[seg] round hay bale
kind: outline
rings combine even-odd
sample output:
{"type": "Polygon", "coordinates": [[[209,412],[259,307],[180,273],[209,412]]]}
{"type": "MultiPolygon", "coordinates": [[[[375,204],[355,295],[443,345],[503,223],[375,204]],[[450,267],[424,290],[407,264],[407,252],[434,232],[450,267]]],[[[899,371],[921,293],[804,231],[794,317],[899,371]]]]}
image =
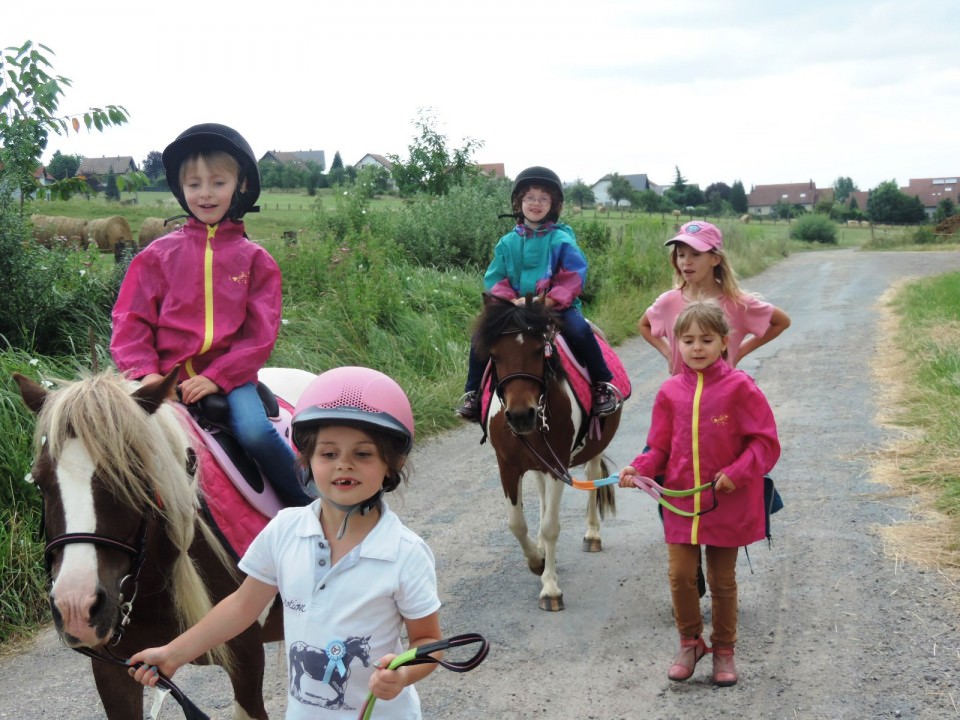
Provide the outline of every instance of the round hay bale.
{"type": "Polygon", "coordinates": [[[59,216],[32,215],[31,219],[35,239],[46,247],[51,247],[57,244],[64,244],[76,248],[85,248],[87,243],[87,221],[82,219],[59,216]]]}
{"type": "Polygon", "coordinates": [[[157,238],[174,231],[183,225],[183,220],[175,220],[165,221],[164,219],[155,217],[148,217],[142,222],[138,235],[138,247],[143,248],[157,238]]]}
{"type": "Polygon", "coordinates": [[[751,215],[748,213],[744,213],[746,214],[741,215],[740,220],[742,223],[746,224],[750,222],[751,220],[751,215]]]}
{"type": "Polygon", "coordinates": [[[123,243],[128,248],[132,243],[132,231],[126,219],[120,215],[111,217],[94,219],[87,222],[87,237],[94,242],[101,251],[112,252],[118,243],[123,243]]]}

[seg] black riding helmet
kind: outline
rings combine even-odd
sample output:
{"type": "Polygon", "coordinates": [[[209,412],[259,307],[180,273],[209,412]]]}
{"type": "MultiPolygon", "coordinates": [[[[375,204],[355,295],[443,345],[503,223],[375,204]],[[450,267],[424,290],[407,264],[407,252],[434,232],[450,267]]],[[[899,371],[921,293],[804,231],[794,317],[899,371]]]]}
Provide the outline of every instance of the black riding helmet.
{"type": "Polygon", "coordinates": [[[564,199],[562,182],[557,174],[548,168],[540,166],[532,166],[521,171],[516,178],[511,195],[511,204],[515,215],[519,222],[523,221],[521,202],[522,196],[530,186],[535,185],[546,187],[553,200],[550,212],[545,219],[552,222],[556,222],[561,212],[564,199]]]}
{"type": "Polygon", "coordinates": [[[183,163],[187,158],[199,152],[222,151],[232,156],[240,167],[238,189],[227,215],[230,219],[239,221],[246,212],[258,212],[259,208],[255,205],[260,193],[260,179],[257,161],[250,144],[235,130],[225,125],[214,123],[205,123],[192,126],[183,132],[164,149],[162,158],[168,185],[183,209],[190,214],[180,182],[180,170],[183,163]],[[246,187],[242,193],[239,189],[246,182],[246,187]]]}

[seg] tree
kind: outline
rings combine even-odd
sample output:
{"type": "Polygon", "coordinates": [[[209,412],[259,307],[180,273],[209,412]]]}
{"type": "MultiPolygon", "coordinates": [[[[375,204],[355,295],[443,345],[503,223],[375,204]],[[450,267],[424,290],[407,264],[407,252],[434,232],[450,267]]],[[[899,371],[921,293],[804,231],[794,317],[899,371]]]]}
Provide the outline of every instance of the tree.
{"type": "Polygon", "coordinates": [[[671,188],[679,193],[685,189],[686,185],[686,179],[682,175],[680,171],[678,166],[675,166],[675,178],[671,188]]]}
{"type": "Polygon", "coordinates": [[[61,154],[58,149],[52,157],[50,162],[47,166],[47,170],[56,180],[62,180],[74,177],[82,162],[81,155],[69,155],[61,154]]]}
{"type": "Polygon", "coordinates": [[[956,206],[954,202],[951,198],[947,197],[942,199],[938,204],[933,218],[935,222],[940,222],[956,214],[956,206]]]}
{"type": "Polygon", "coordinates": [[[165,169],[162,160],[162,154],[158,151],[150,151],[142,164],[142,171],[151,181],[155,181],[162,176],[165,176],[165,169]]]}
{"type": "Polygon", "coordinates": [[[921,201],[916,197],[910,197],[900,191],[895,181],[891,180],[882,183],[870,192],[867,203],[866,213],[872,223],[902,224],[922,223],[927,217],[921,201]]]}
{"type": "Polygon", "coordinates": [[[834,196],[836,201],[841,203],[845,202],[852,192],[857,192],[858,188],[851,178],[841,176],[836,179],[833,186],[834,188],[834,196]]]}
{"type": "Polygon", "coordinates": [[[740,180],[736,180],[730,189],[729,200],[732,209],[737,213],[742,214],[748,212],[748,201],[743,184],[740,180]]]}
{"type": "Polygon", "coordinates": [[[410,196],[420,192],[441,196],[446,194],[452,186],[464,184],[467,180],[478,175],[479,171],[471,160],[474,151],[484,145],[481,141],[465,138],[463,147],[450,151],[447,146],[447,138],[435,129],[436,120],[428,109],[421,108],[414,124],[420,134],[408,147],[409,156],[406,161],[395,155],[387,155],[393,164],[392,175],[401,195],[410,196]]]}
{"type": "Polygon", "coordinates": [[[117,177],[111,165],[107,177],[105,191],[105,199],[110,200],[119,201],[120,197],[120,193],[117,182],[117,177]]]}
{"type": "Polygon", "coordinates": [[[618,209],[622,200],[628,200],[633,196],[634,190],[628,179],[616,173],[611,173],[608,178],[610,184],[607,193],[618,209]]]}
{"type": "MultiPolygon", "coordinates": [[[[6,48],[0,62],[0,178],[0,186],[12,188],[20,192],[19,212],[23,213],[26,199],[32,196],[38,186],[35,174],[51,133],[68,134],[71,129],[77,133],[82,126],[102,132],[104,128],[124,124],[128,119],[128,113],[122,106],[108,105],[103,108],[92,108],[83,113],[62,117],[57,115],[60,99],[64,93],[64,88],[73,85],[68,78],[50,74],[51,65],[41,50],[53,55],[51,48],[28,41],[21,46],[6,48]]],[[[45,188],[55,196],[76,191],[85,183],[79,178],[65,178],[45,188]]]]}
{"type": "Polygon", "coordinates": [[[569,202],[576,204],[581,210],[586,205],[592,205],[595,201],[595,195],[592,189],[582,181],[579,177],[570,187],[565,189],[564,193],[569,202]]]}

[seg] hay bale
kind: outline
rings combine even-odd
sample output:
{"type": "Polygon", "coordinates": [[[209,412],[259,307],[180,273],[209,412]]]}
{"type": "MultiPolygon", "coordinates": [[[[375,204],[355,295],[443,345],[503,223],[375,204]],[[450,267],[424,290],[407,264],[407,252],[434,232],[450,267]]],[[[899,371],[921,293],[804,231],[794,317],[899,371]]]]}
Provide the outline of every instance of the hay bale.
{"type": "Polygon", "coordinates": [[[100,251],[113,252],[118,243],[123,243],[125,247],[130,247],[132,243],[132,231],[126,219],[120,215],[104,218],[99,218],[89,221],[87,225],[87,237],[91,242],[95,242],[100,251]]]}
{"type": "Polygon", "coordinates": [[[740,216],[740,221],[745,224],[749,224],[751,220],[751,216],[748,212],[740,216]]]}
{"type": "Polygon", "coordinates": [[[155,217],[148,217],[143,222],[139,230],[138,237],[138,247],[143,248],[157,238],[174,231],[183,225],[182,219],[166,221],[164,219],[155,217]]]}
{"type": "Polygon", "coordinates": [[[87,244],[87,221],[83,219],[58,216],[32,215],[31,220],[33,227],[34,238],[46,247],[51,247],[57,244],[64,244],[76,248],[84,248],[87,244]]]}

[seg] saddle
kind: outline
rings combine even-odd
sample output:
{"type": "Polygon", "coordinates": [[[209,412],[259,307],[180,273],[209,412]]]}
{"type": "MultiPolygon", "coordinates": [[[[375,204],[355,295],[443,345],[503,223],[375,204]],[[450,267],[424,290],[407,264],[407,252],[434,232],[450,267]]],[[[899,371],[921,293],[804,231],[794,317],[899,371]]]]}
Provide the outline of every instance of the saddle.
{"type": "MultiPolygon", "coordinates": [[[[192,406],[175,404],[192,436],[203,499],[203,510],[225,545],[238,558],[244,553],[254,537],[283,506],[275,491],[229,429],[229,406],[224,394],[211,394],[192,406]]],[[[268,418],[275,424],[282,437],[289,438],[293,407],[278,397],[263,383],[258,383],[257,389],[268,418]]]]}

